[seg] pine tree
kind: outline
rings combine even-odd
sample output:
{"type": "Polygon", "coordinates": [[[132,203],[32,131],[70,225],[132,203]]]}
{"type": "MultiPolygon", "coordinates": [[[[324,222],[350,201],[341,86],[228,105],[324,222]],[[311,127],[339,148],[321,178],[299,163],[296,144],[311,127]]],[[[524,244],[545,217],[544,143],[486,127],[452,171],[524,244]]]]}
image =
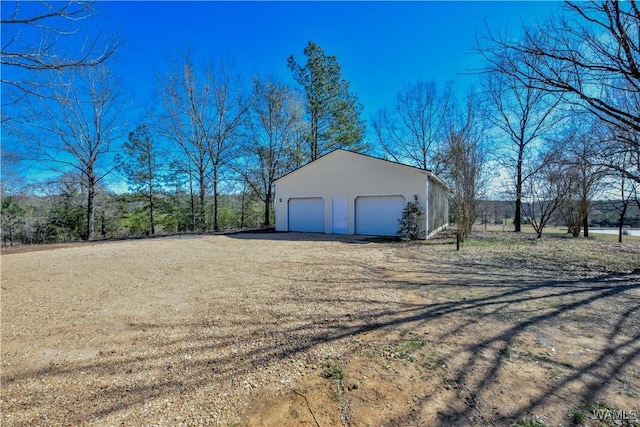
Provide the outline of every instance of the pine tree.
{"type": "Polygon", "coordinates": [[[127,161],[123,163],[123,170],[125,173],[131,190],[137,192],[143,193],[145,198],[148,203],[149,221],[149,234],[155,235],[155,198],[159,177],[158,170],[160,166],[158,158],[158,152],[150,133],[146,125],[140,125],[133,131],[129,133],[128,141],[125,142],[123,148],[127,161]]]}
{"type": "Polygon", "coordinates": [[[307,61],[304,67],[297,63],[291,55],[288,59],[288,66],[292,72],[295,80],[303,86],[306,96],[306,107],[309,123],[309,129],[310,160],[314,160],[332,150],[338,148],[348,149],[352,151],[362,151],[368,147],[363,142],[365,131],[365,122],[361,119],[362,107],[356,95],[350,92],[349,83],[342,78],[340,66],[335,56],[325,54],[322,48],[310,41],[304,51],[307,61]]]}

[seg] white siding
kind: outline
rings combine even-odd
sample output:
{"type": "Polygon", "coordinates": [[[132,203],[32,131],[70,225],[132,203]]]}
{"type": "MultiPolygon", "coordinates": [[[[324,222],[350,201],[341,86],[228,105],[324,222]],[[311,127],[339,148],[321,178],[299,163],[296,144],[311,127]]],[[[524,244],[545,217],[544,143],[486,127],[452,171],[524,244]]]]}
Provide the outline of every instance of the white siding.
{"type": "MultiPolygon", "coordinates": [[[[291,230],[289,200],[297,198],[320,198],[324,199],[323,227],[314,227],[314,231],[334,232],[334,225],[338,225],[339,232],[344,232],[344,223],[334,223],[333,198],[346,198],[346,234],[363,233],[356,225],[356,205],[358,197],[383,196],[402,196],[405,201],[413,200],[416,195],[420,204],[426,207],[428,173],[418,169],[342,150],[337,150],[277,180],[275,184],[276,190],[275,212],[276,216],[276,230],[281,231],[291,230]]],[[[397,232],[397,204],[395,208],[388,210],[383,234],[391,234],[391,223],[397,232]]],[[[293,225],[297,228],[298,219],[294,218],[293,225]]],[[[319,214],[314,217],[316,221],[320,220],[319,214]]]]}

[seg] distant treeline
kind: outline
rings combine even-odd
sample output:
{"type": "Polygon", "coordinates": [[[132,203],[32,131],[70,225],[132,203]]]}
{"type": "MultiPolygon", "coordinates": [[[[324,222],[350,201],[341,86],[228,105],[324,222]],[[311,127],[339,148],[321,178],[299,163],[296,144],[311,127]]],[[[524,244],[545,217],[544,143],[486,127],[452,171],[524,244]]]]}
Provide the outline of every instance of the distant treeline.
{"type": "MultiPolygon", "coordinates": [[[[1,206],[2,218],[1,236],[3,245],[60,243],[86,240],[86,208],[83,203],[85,199],[81,186],[67,187],[60,194],[44,196],[25,195],[3,197],[1,206]]],[[[102,191],[96,203],[95,239],[105,239],[135,237],[151,235],[151,226],[149,218],[149,205],[145,194],[118,194],[102,191]]],[[[197,201],[187,193],[177,193],[160,193],[155,196],[154,234],[162,235],[213,230],[213,207],[210,202],[205,213],[205,228],[196,223],[197,211],[197,201]]],[[[264,207],[260,200],[252,193],[220,196],[219,221],[221,230],[249,228],[259,227],[264,218],[264,207]]]]}
{"type": "MultiPolygon", "coordinates": [[[[511,225],[513,220],[514,202],[510,201],[501,201],[483,200],[478,202],[477,211],[477,223],[484,224],[502,224],[511,225]]],[[[590,227],[618,227],[622,208],[622,202],[618,200],[599,200],[590,202],[589,221],[590,227]]],[[[623,227],[640,228],[640,210],[636,204],[629,204],[624,220],[623,227]]],[[[565,220],[559,211],[550,221],[551,225],[561,226],[565,224],[565,220]]],[[[525,218],[524,223],[527,222],[525,218]]]]}
{"type": "MultiPolygon", "coordinates": [[[[66,185],[58,194],[45,196],[27,195],[18,195],[3,197],[1,211],[2,226],[0,230],[3,245],[60,243],[86,240],[86,208],[82,205],[85,199],[81,186],[66,185]]],[[[107,239],[148,236],[152,234],[149,218],[149,205],[145,194],[118,194],[102,191],[96,205],[96,239],[107,239]]],[[[186,192],[162,193],[155,195],[155,234],[162,235],[207,231],[213,231],[213,205],[209,203],[205,215],[205,226],[204,231],[197,223],[197,201],[186,192]]],[[[256,228],[262,226],[264,218],[264,204],[253,192],[221,195],[219,218],[221,230],[256,228]]],[[[476,222],[482,224],[504,224],[512,228],[513,220],[514,202],[482,200],[478,202],[476,222]]],[[[592,201],[589,218],[590,227],[619,227],[621,203],[617,201],[592,201]]],[[[627,210],[624,221],[624,227],[640,228],[640,209],[633,203],[627,210]]],[[[551,224],[559,226],[566,225],[562,216],[558,214],[551,220],[551,224]]]]}

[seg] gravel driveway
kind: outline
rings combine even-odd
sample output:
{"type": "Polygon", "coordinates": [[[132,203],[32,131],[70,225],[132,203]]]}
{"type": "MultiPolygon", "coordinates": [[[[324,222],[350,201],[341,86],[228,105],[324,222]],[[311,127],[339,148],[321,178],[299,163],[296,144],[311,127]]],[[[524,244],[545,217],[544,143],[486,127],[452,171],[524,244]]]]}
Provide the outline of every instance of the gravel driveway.
{"type": "Polygon", "coordinates": [[[383,263],[390,249],[385,246],[356,239],[349,244],[324,236],[311,236],[317,242],[290,235],[205,236],[197,238],[171,238],[95,244],[47,251],[13,254],[2,256],[2,409],[4,425],[120,424],[207,425],[235,419],[256,389],[275,388],[292,382],[315,361],[339,355],[346,349],[351,316],[367,313],[371,301],[394,304],[397,294],[371,280],[370,271],[383,263]],[[356,291],[361,302],[350,299],[356,291]]]}
{"type": "Polygon", "coordinates": [[[179,237],[77,245],[49,250],[2,255],[1,408],[3,426],[65,425],[186,425],[336,426],[425,425],[511,425],[519,420],[568,425],[580,411],[592,426],[609,425],[593,417],[598,410],[633,416],[640,410],[640,268],[640,248],[587,241],[482,236],[458,253],[450,242],[404,244],[335,236],[274,233],[179,237]]]}

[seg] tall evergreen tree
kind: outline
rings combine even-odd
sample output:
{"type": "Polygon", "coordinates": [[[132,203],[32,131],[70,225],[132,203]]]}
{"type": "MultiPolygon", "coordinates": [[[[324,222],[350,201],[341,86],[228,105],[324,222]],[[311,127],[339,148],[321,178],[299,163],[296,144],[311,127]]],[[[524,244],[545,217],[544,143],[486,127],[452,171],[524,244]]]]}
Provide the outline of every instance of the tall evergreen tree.
{"type": "Polygon", "coordinates": [[[140,125],[133,131],[129,133],[128,141],[125,142],[123,146],[126,160],[123,164],[123,170],[127,178],[130,190],[137,192],[143,193],[148,204],[149,220],[149,234],[155,235],[155,222],[154,218],[155,208],[155,194],[157,190],[159,177],[158,170],[160,166],[157,149],[146,125],[140,125]]]}
{"type": "Polygon", "coordinates": [[[310,41],[304,51],[307,61],[305,65],[301,65],[295,61],[293,55],[288,58],[288,67],[292,71],[294,79],[304,88],[306,96],[306,107],[309,123],[309,130],[310,160],[314,160],[332,150],[338,148],[343,148],[355,151],[362,151],[368,147],[363,142],[365,131],[365,123],[361,118],[362,106],[359,102],[357,96],[349,91],[349,83],[341,77],[341,69],[336,57],[332,55],[326,55],[321,47],[310,41]]]}

